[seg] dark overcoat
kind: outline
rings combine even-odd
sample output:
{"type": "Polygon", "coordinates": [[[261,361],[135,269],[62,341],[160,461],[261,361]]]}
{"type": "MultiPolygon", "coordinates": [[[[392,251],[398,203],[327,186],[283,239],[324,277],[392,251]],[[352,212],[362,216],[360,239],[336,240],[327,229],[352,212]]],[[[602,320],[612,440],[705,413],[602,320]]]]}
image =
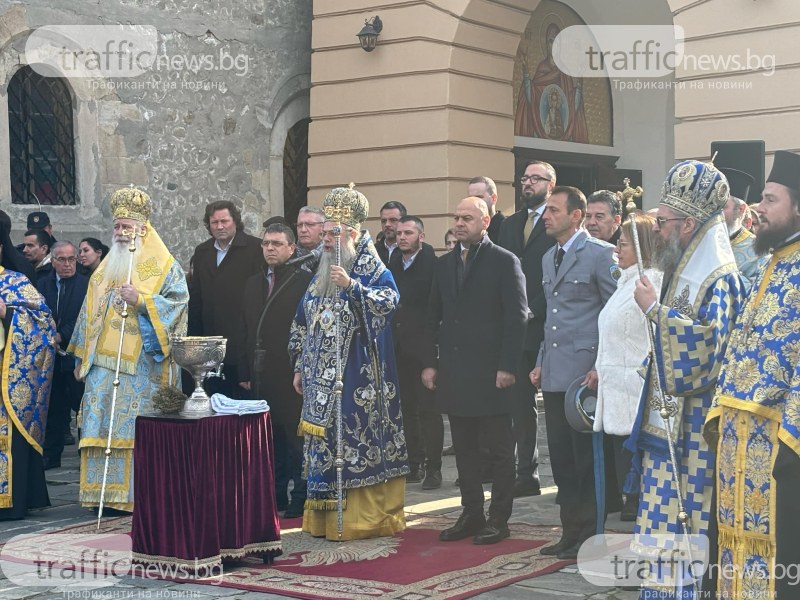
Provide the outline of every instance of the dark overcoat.
{"type": "Polygon", "coordinates": [[[542,267],[542,257],[556,243],[555,239],[546,234],[543,219],[539,217],[526,244],[524,240],[524,226],[529,216],[528,209],[521,209],[505,219],[501,225],[498,245],[513,253],[520,259],[522,271],[525,276],[528,305],[533,315],[529,322],[525,348],[535,357],[538,351],[544,336],[544,323],[546,315],[546,303],[542,283],[543,276],[542,267]]]}
{"type": "Polygon", "coordinates": [[[194,336],[224,336],[228,340],[224,362],[226,366],[237,365],[242,347],[240,320],[245,284],[249,277],[261,272],[264,262],[260,239],[238,230],[224,259],[217,267],[217,251],[214,246],[214,238],[210,238],[196,247],[192,260],[192,275],[189,285],[190,297],[188,307],[188,334],[194,336]]]}
{"type": "Polygon", "coordinates": [[[424,366],[438,369],[436,393],[437,408],[443,413],[467,417],[510,414],[512,407],[511,387],[500,391],[496,386],[497,370],[516,373],[519,357],[523,349],[528,311],[524,277],[517,257],[493,243],[485,236],[469,250],[467,273],[459,290],[457,278],[460,246],[437,260],[429,303],[426,332],[426,350],[423,357],[424,366]]]}
{"type": "Polygon", "coordinates": [[[240,381],[251,381],[251,390],[255,391],[256,380],[260,377],[260,396],[268,401],[274,419],[285,427],[287,432],[293,433],[299,424],[302,399],[295,391],[292,384],[294,374],[288,351],[289,330],[300,302],[313,276],[310,272],[292,267],[277,267],[272,296],[261,326],[261,347],[264,352],[260,373],[254,372],[254,361],[259,322],[267,302],[267,282],[264,270],[250,277],[245,284],[241,321],[242,335],[244,342],[239,362],[238,370],[240,381]]]}

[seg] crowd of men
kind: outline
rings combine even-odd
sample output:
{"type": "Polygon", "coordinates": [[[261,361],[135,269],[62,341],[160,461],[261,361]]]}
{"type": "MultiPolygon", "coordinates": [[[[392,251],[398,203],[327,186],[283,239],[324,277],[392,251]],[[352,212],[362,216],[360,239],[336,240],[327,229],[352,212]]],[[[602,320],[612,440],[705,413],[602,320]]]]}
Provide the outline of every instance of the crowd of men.
{"type": "MultiPolygon", "coordinates": [[[[235,399],[267,398],[275,434],[276,505],[290,517],[302,517],[305,532],[337,540],[391,535],[403,529],[405,484],[440,488],[445,414],[450,425],[464,512],[439,540],[494,544],[508,537],[514,497],[539,495],[537,394],[541,390],[563,537],[540,552],[570,560],[603,524],[606,512],[620,509],[619,483],[609,484],[608,505],[599,501],[597,455],[604,444],[608,460],[632,462],[623,487],[636,500],[629,512],[642,553],[659,548],[660,536],[695,532],[712,538],[712,562],[738,569],[739,576],[707,576],[703,588],[733,594],[756,589],[788,599],[788,579],[775,576],[777,565],[800,564],[800,531],[789,514],[800,485],[799,336],[796,324],[800,230],[800,155],[778,151],[759,205],[745,204],[754,180],[745,173],[697,161],[683,161],[669,170],[653,218],[661,289],[642,275],[632,296],[652,329],[653,349],[643,360],[641,399],[624,450],[572,428],[566,408],[574,381],[597,387],[598,315],[617,287],[623,208],[618,194],[599,189],[587,197],[575,187],[558,185],[556,169],[541,160],[528,162],[520,179],[521,208],[507,217],[497,210],[497,186],[488,176],[473,177],[454,212],[453,247],[439,258],[426,240],[424,222],[395,200],[379,209],[381,230],[374,242],[363,226],[369,214],[369,201],[352,186],[331,190],[319,208],[303,207],[294,230],[280,216],[266,221],[260,239],[245,232],[240,210],[231,201],[210,202],[203,221],[210,237],[195,249],[188,278],[149,222],[153,202],[141,189],[125,188],[112,195],[113,243],[92,267],[77,262],[92,249],[55,239],[46,213],[31,213],[20,249],[10,243],[10,219],[0,214],[2,352],[27,365],[29,377],[5,371],[0,426],[0,457],[9,467],[0,483],[0,518],[23,518],[27,509],[49,504],[42,471],[59,466],[73,410],[79,414],[81,461],[80,502],[97,507],[103,483],[107,507],[132,512],[135,417],[150,410],[158,386],[181,381],[169,353],[172,335],[224,336],[228,341],[223,378],[210,380],[207,389],[235,399]],[[486,515],[482,483],[493,485],[486,515]]],[[[642,593],[693,596],[697,585],[678,576],[651,573],[642,593]]]]}

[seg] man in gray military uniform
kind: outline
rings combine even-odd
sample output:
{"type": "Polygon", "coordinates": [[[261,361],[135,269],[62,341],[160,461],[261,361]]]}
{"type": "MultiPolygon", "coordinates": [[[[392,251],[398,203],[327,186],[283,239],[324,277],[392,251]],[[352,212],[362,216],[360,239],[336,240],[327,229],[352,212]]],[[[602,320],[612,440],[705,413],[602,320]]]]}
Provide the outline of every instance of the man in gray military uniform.
{"type": "Polygon", "coordinates": [[[558,241],[543,257],[543,286],[547,304],[544,341],[540,349],[536,367],[530,374],[531,382],[543,392],[548,443],[554,480],[558,488],[562,537],[558,543],[541,549],[541,554],[556,555],[561,559],[575,559],[581,544],[594,534],[596,518],[592,441],[592,436],[573,430],[566,419],[564,407],[566,389],[579,376],[591,387],[597,376],[594,370],[598,344],[598,314],[615,290],[618,271],[612,245],[591,237],[582,227],[587,207],[587,200],[579,189],[568,186],[556,186],[547,201],[543,217],[546,233],[558,241]]]}

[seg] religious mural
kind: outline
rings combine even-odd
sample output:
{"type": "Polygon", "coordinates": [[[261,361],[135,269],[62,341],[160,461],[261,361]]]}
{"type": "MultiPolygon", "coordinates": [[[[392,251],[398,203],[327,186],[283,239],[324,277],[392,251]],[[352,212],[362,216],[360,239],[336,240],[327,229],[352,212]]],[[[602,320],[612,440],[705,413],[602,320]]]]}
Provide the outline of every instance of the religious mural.
{"type": "Polygon", "coordinates": [[[514,132],[516,136],[531,137],[587,144],[613,145],[613,118],[610,88],[608,78],[577,78],[561,72],[552,56],[553,42],[561,30],[572,25],[586,25],[570,7],[554,0],[543,0],[532,14],[519,46],[514,68],[515,126],[514,132]]]}

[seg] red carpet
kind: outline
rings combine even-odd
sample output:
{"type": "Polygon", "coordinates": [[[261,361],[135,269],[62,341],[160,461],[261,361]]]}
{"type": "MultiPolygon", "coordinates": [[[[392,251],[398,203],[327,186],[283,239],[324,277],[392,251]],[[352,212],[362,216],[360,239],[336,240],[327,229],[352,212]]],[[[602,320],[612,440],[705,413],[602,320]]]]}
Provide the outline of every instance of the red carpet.
{"type": "MultiPolygon", "coordinates": [[[[469,539],[452,543],[443,543],[438,540],[439,532],[455,522],[450,518],[425,516],[409,520],[408,529],[396,537],[336,543],[314,538],[301,532],[301,519],[282,520],[282,541],[284,554],[271,565],[264,565],[257,557],[224,564],[223,577],[192,582],[300,598],[319,599],[337,598],[359,600],[378,597],[402,600],[452,600],[464,598],[558,570],[571,563],[540,555],[538,549],[554,540],[553,528],[510,523],[512,537],[498,544],[487,546],[474,546],[469,539]]],[[[130,531],[130,518],[105,520],[104,533],[112,534],[130,531]]],[[[94,533],[94,523],[68,529],[68,533],[94,533]]]]}

